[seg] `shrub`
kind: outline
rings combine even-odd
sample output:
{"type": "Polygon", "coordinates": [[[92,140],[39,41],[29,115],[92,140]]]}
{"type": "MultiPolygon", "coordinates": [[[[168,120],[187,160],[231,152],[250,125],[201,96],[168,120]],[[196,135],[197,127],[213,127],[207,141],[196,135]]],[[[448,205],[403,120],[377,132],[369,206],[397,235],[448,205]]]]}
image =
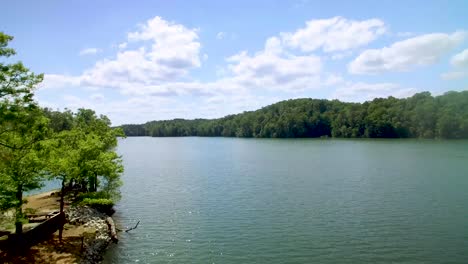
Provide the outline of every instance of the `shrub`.
{"type": "Polygon", "coordinates": [[[103,198],[84,198],[78,205],[89,206],[96,209],[101,212],[111,215],[114,211],[113,209],[114,203],[111,199],[103,198]]]}
{"type": "Polygon", "coordinates": [[[78,203],[84,200],[85,199],[108,199],[112,198],[109,196],[111,195],[106,192],[105,192],[99,191],[101,192],[93,192],[81,193],[77,195],[76,200],[78,203]]]}

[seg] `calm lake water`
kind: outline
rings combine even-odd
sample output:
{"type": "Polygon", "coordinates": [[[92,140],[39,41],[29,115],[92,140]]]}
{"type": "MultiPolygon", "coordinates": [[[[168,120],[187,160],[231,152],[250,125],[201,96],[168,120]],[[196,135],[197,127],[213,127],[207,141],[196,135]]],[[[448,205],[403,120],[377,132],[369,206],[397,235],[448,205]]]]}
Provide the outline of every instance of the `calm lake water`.
{"type": "Polygon", "coordinates": [[[128,233],[120,233],[120,244],[111,246],[105,257],[105,263],[380,263],[468,263],[468,141],[382,140],[347,140],[199,138],[157,138],[141,137],[120,140],[118,150],[123,157],[126,172],[123,176],[122,198],[117,206],[116,221],[123,226],[132,226],[141,219],[140,227],[128,233]]]}

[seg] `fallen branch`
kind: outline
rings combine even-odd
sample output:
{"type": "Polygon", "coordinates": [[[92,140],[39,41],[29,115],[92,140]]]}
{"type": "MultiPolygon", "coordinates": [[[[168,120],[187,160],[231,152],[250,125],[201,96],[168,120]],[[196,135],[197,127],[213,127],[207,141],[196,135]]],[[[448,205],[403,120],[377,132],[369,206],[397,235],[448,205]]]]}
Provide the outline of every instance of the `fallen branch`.
{"type": "Polygon", "coordinates": [[[133,227],[126,230],[124,231],[127,232],[128,232],[132,230],[137,228],[140,222],[139,220],[136,225],[133,227]]]}

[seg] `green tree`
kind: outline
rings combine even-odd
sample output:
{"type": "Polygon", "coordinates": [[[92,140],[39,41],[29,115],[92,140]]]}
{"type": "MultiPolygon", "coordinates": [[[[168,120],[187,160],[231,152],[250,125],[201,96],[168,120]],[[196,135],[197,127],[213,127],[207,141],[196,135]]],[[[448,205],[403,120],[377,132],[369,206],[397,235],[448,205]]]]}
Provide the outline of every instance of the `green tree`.
{"type": "Polygon", "coordinates": [[[105,116],[97,116],[93,110],[85,109],[79,109],[76,115],[76,129],[81,130],[82,136],[78,144],[79,153],[77,163],[80,169],[81,181],[88,191],[97,191],[99,183],[99,177],[104,178],[106,184],[118,185],[118,177],[123,170],[120,157],[116,154],[114,150],[117,145],[117,137],[121,137],[125,136],[123,132],[120,128],[111,128],[109,119],[105,116]]]}
{"type": "MultiPolygon", "coordinates": [[[[47,143],[48,163],[46,170],[50,179],[56,179],[62,182],[60,205],[60,212],[63,213],[64,207],[64,198],[68,188],[75,184],[80,184],[83,192],[94,192],[98,191],[99,184],[102,180],[102,185],[99,191],[105,194],[106,197],[113,198],[114,203],[119,196],[118,188],[120,185],[120,176],[123,171],[120,157],[115,153],[114,148],[117,143],[116,136],[122,135],[121,129],[114,129],[110,128],[110,121],[106,116],[97,117],[94,111],[87,109],[80,109],[76,114],[69,111],[60,114],[56,113],[52,114],[57,118],[52,119],[50,127],[59,128],[47,143]],[[65,126],[61,126],[64,120],[68,120],[69,125],[65,126]]],[[[62,228],[59,229],[59,237],[61,240],[62,228]]]]}
{"type": "MultiPolygon", "coordinates": [[[[4,210],[15,208],[15,217],[16,233],[21,233],[24,219],[22,208],[23,202],[23,192],[41,187],[43,172],[43,149],[42,141],[46,137],[48,129],[48,120],[33,99],[33,91],[37,84],[42,81],[44,75],[35,75],[20,62],[12,64],[1,62],[0,67],[0,183],[0,208],[4,210]]],[[[0,57],[8,57],[16,53],[13,49],[7,48],[8,42],[12,40],[12,37],[0,32],[0,57]]]]}

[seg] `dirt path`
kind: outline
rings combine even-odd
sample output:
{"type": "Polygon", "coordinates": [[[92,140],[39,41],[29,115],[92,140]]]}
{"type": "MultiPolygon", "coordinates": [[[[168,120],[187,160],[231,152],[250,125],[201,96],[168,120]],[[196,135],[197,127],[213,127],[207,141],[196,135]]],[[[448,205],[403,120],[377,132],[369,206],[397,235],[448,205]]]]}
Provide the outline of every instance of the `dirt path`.
{"type": "Polygon", "coordinates": [[[26,197],[27,203],[22,206],[25,211],[28,207],[38,212],[47,212],[58,211],[60,207],[59,199],[60,199],[59,195],[58,190],[54,190],[52,191],[51,191],[26,197]]]}
{"type": "MultiPolygon", "coordinates": [[[[88,233],[92,233],[96,231],[82,226],[78,226],[66,224],[64,228],[63,237],[63,243],[60,243],[58,237],[58,231],[53,234],[51,238],[32,247],[25,252],[20,256],[12,256],[0,250],[0,263],[58,263],[62,264],[69,263],[78,263],[82,253],[81,251],[82,237],[88,233]]],[[[28,202],[23,206],[23,210],[31,209],[37,213],[59,211],[59,200],[60,198],[56,190],[26,197],[28,202]]]]}

